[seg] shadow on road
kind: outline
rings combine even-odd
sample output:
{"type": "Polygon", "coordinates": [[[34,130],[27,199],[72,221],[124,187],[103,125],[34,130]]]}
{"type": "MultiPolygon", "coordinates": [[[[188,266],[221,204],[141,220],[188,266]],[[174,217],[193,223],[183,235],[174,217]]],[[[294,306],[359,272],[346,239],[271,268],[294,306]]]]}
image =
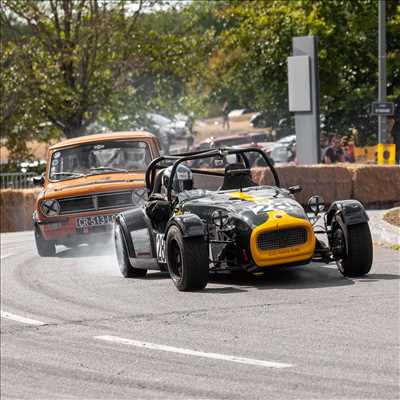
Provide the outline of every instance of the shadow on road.
{"type": "MultiPolygon", "coordinates": [[[[217,284],[236,285],[241,286],[241,290],[252,287],[260,290],[267,289],[308,289],[341,286],[347,286],[355,284],[352,279],[344,278],[338,271],[333,268],[322,267],[310,264],[312,265],[301,267],[280,267],[267,269],[262,276],[256,276],[246,273],[222,274],[210,274],[209,282],[217,284]]],[[[205,290],[209,290],[207,287],[205,290]]]]}
{"type": "MultiPolygon", "coordinates": [[[[231,293],[244,292],[251,288],[255,288],[260,290],[275,289],[305,289],[324,288],[346,286],[352,285],[356,282],[365,283],[370,283],[385,280],[396,280],[400,279],[400,275],[372,273],[366,276],[358,278],[347,278],[342,276],[333,264],[327,266],[313,263],[309,265],[298,267],[271,267],[265,270],[264,275],[260,276],[256,276],[245,272],[225,273],[209,273],[209,283],[223,286],[215,287],[209,286],[204,289],[202,293],[217,293],[226,294],[231,293]]],[[[75,258],[115,256],[113,247],[110,245],[103,245],[80,246],[73,248],[68,248],[62,247],[56,256],[62,258],[75,258]]],[[[134,279],[153,280],[170,279],[169,272],[149,271],[145,278],[132,278],[134,279]]]]}
{"type": "Polygon", "coordinates": [[[375,282],[383,280],[396,280],[400,279],[400,275],[388,274],[370,274],[361,278],[354,278],[358,281],[356,282],[375,282]]]}

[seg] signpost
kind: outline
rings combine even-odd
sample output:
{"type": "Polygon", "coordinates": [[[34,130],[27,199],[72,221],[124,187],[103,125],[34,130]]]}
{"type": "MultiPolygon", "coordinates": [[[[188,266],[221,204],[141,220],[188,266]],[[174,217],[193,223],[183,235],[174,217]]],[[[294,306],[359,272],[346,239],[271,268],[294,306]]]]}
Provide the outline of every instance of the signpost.
{"type": "MultiPolygon", "coordinates": [[[[379,62],[378,67],[379,76],[378,87],[378,97],[379,103],[385,103],[386,101],[386,31],[386,0],[378,0],[379,5],[378,18],[378,58],[379,62]]],[[[378,144],[386,143],[387,139],[386,128],[386,123],[387,121],[386,114],[378,114],[378,144]]]]}
{"type": "Polygon", "coordinates": [[[394,114],[394,103],[390,102],[373,102],[371,108],[371,115],[377,115],[390,116],[394,114]]]}

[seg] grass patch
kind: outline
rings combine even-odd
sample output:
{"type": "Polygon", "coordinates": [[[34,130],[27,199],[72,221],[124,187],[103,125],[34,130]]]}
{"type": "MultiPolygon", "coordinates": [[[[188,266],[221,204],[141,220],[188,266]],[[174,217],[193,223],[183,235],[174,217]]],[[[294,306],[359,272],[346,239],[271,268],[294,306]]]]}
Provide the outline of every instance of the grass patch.
{"type": "Polygon", "coordinates": [[[384,215],[383,219],[387,222],[398,227],[400,227],[400,208],[396,208],[384,214],[384,215]]]}

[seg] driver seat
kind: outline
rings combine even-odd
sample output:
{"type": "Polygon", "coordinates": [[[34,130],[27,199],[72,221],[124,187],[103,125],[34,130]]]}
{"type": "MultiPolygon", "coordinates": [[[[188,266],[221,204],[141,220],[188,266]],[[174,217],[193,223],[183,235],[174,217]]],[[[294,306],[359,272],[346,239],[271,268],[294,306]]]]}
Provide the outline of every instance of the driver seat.
{"type": "Polygon", "coordinates": [[[230,190],[251,187],[258,185],[252,180],[251,173],[250,169],[247,169],[243,163],[234,163],[228,164],[225,168],[225,172],[224,179],[223,183],[219,190],[230,190]],[[232,176],[226,173],[233,170],[238,170],[241,169],[245,169],[248,171],[244,175],[236,176],[232,176]]]}
{"type": "Polygon", "coordinates": [[[162,178],[165,168],[162,169],[156,172],[156,174],[154,184],[152,190],[152,194],[155,193],[160,193],[161,191],[162,182],[162,178]]]}

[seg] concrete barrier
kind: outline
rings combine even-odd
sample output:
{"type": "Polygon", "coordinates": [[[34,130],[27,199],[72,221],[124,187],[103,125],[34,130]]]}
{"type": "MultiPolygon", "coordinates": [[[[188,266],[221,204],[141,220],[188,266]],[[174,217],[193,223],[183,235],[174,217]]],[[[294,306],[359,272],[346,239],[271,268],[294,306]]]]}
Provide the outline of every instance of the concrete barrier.
{"type": "MultiPolygon", "coordinates": [[[[305,205],[309,197],[315,194],[319,194],[325,199],[326,203],[330,203],[338,199],[347,199],[351,198],[352,188],[352,174],[350,170],[344,166],[330,166],[320,165],[318,166],[290,166],[276,167],[277,172],[280,180],[281,187],[287,188],[296,185],[301,185],[303,189],[300,193],[296,193],[296,198],[301,204],[305,205]]],[[[261,173],[256,171],[255,176],[258,176],[257,184],[273,184],[273,180],[271,172],[267,169],[263,169],[261,173]]]]}
{"type": "Polygon", "coordinates": [[[400,166],[385,165],[373,166],[366,165],[362,166],[355,165],[352,167],[353,183],[353,187],[352,198],[354,198],[369,206],[373,206],[382,207],[383,205],[394,206],[399,205],[400,201],[400,166]]]}
{"type": "MultiPolygon", "coordinates": [[[[305,206],[309,197],[314,194],[319,194],[323,196],[327,204],[336,200],[347,199],[356,199],[360,201],[367,207],[376,207],[380,208],[400,204],[400,166],[386,166],[347,164],[338,165],[294,166],[276,167],[281,182],[281,186],[287,188],[293,185],[301,185],[304,190],[296,195],[297,200],[305,206]]],[[[40,189],[15,190],[0,190],[0,232],[10,232],[32,229],[32,213],[34,209],[35,200],[40,189]]],[[[195,174],[194,179],[195,186],[215,190],[222,184],[222,178],[195,174]]],[[[253,180],[258,184],[273,184],[272,174],[267,168],[253,169],[253,180]]]]}

